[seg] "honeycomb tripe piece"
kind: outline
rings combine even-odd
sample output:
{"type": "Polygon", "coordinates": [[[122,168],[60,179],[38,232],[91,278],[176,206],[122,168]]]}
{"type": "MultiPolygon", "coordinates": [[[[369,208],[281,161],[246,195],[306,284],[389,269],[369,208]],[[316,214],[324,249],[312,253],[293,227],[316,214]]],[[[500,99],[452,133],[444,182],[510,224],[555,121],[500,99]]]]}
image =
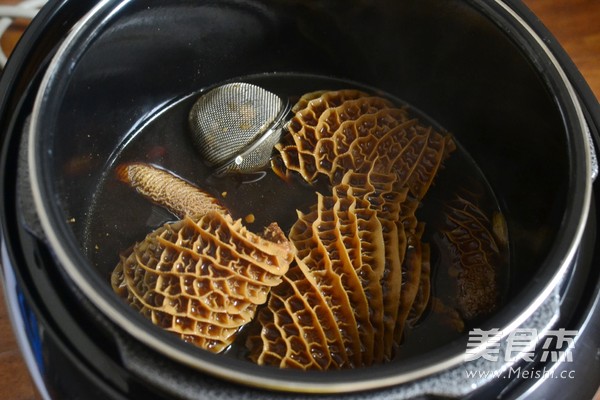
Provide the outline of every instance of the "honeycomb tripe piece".
{"type": "Polygon", "coordinates": [[[300,260],[296,259],[284,277],[283,282],[272,290],[267,307],[262,308],[257,317],[261,327],[260,334],[249,336],[246,344],[250,354],[249,358],[258,364],[307,370],[323,370],[348,368],[350,364],[343,343],[343,338],[334,314],[311,274],[305,274],[306,268],[300,260]]]}
{"type": "MultiPolygon", "coordinates": [[[[343,91],[325,92],[320,96],[307,102],[305,108],[298,108],[294,115],[285,126],[288,134],[284,136],[283,141],[281,146],[294,145],[301,151],[314,152],[314,146],[321,137],[329,137],[334,130],[331,130],[323,123],[332,117],[332,110],[338,110],[338,108],[345,108],[346,103],[352,103],[363,100],[367,95],[363,92],[352,90],[341,90],[343,91]]],[[[346,113],[340,110],[345,118],[356,118],[370,106],[359,108],[355,110],[353,109],[346,113]]],[[[377,103],[383,103],[383,99],[378,98],[377,103]]]]}
{"type": "Polygon", "coordinates": [[[413,326],[418,323],[426,308],[429,303],[431,294],[431,275],[430,252],[430,245],[422,242],[421,278],[420,276],[419,285],[416,296],[408,316],[408,322],[413,326]]]}
{"type": "MultiPolygon", "coordinates": [[[[294,116],[286,125],[287,135],[283,135],[282,142],[275,146],[281,152],[283,157],[292,158],[288,160],[282,160],[277,157],[272,160],[273,170],[279,175],[283,177],[287,176],[287,166],[298,164],[303,165],[295,170],[301,173],[311,183],[315,176],[310,172],[316,166],[314,156],[314,148],[318,140],[316,129],[324,112],[329,113],[331,108],[335,108],[341,106],[347,102],[369,96],[368,94],[358,90],[348,89],[346,90],[310,92],[304,95],[292,109],[294,116]],[[288,148],[286,152],[282,150],[288,148]]],[[[378,102],[385,101],[378,97],[378,102]]]]}
{"type": "Polygon", "coordinates": [[[430,126],[423,125],[418,119],[410,117],[406,109],[393,106],[389,100],[380,97],[364,95],[353,98],[340,97],[334,107],[322,99],[334,92],[319,92],[320,96],[307,101],[304,108],[300,107],[288,125],[289,134],[285,136],[285,140],[277,146],[280,156],[275,158],[272,163],[273,170],[282,177],[293,171],[299,173],[307,182],[312,183],[320,173],[328,176],[333,184],[337,184],[346,172],[350,170],[363,172],[369,170],[371,163],[376,162],[375,172],[386,173],[393,171],[397,176],[396,184],[398,188],[408,185],[412,197],[420,201],[431,185],[442,163],[455,148],[451,135],[438,132],[430,126]]]}
{"type": "Polygon", "coordinates": [[[418,124],[406,127],[402,132],[391,131],[387,137],[383,139],[372,158],[378,161],[375,171],[384,172],[393,171],[397,176],[397,185],[402,186],[408,186],[413,197],[420,200],[425,196],[443,162],[456,147],[451,135],[439,133],[432,128],[418,124]]]}
{"type": "MultiPolygon", "coordinates": [[[[419,292],[422,275],[423,253],[424,249],[421,240],[424,229],[424,224],[419,222],[415,234],[408,234],[406,251],[402,267],[402,288],[400,298],[400,304],[396,321],[395,335],[394,344],[400,344],[404,329],[416,298],[419,292]]],[[[425,260],[430,259],[426,255],[425,260]]],[[[426,245],[425,250],[429,249],[426,245]]]]}
{"type": "Polygon", "coordinates": [[[306,93],[302,95],[292,107],[291,110],[292,113],[296,113],[306,108],[309,102],[320,97],[324,94],[331,91],[327,90],[320,90],[306,93]]]}
{"type": "Polygon", "coordinates": [[[391,359],[395,345],[395,333],[400,304],[402,285],[402,267],[407,245],[407,239],[403,224],[399,221],[400,215],[400,204],[406,200],[407,188],[398,194],[393,188],[395,176],[391,174],[381,175],[373,173],[364,174],[349,171],[342,180],[342,184],[334,187],[334,191],[347,190],[352,187],[352,194],[369,202],[371,208],[376,211],[379,220],[382,226],[382,232],[384,240],[385,256],[384,274],[381,280],[383,299],[384,321],[384,333],[382,341],[383,356],[386,361],[391,359]]]}
{"type": "Polygon", "coordinates": [[[342,122],[331,138],[320,140],[315,151],[319,172],[329,176],[333,184],[339,183],[344,174],[349,171],[366,172],[370,170],[373,161],[379,154],[374,155],[369,149],[377,149],[380,137],[390,130],[404,123],[407,117],[405,109],[396,108],[386,108],[371,114],[364,114],[357,119],[342,122]]]}
{"type": "Polygon", "coordinates": [[[343,339],[343,344],[353,366],[361,366],[362,354],[362,341],[359,329],[359,325],[365,328],[361,323],[368,320],[368,304],[364,296],[357,301],[356,297],[361,295],[362,291],[360,283],[351,263],[342,264],[349,259],[344,251],[335,220],[333,206],[333,199],[320,196],[316,209],[307,214],[299,213],[299,218],[292,228],[289,236],[297,251],[297,255],[307,269],[306,273],[312,275],[336,316],[343,339]],[[305,232],[310,232],[308,238],[305,232]]]}
{"type": "MultiPolygon", "coordinates": [[[[384,335],[382,279],[384,275],[385,261],[385,250],[382,228],[375,211],[371,209],[368,202],[354,197],[349,189],[345,196],[319,196],[317,207],[307,214],[300,214],[298,221],[292,228],[290,238],[297,250],[297,266],[292,268],[286,276],[287,283],[273,289],[272,296],[268,304],[268,311],[261,312],[259,319],[262,325],[260,341],[257,337],[250,340],[254,359],[260,362],[283,366],[294,365],[287,358],[297,357],[315,346],[320,350],[326,349],[326,362],[311,362],[311,367],[326,365],[330,368],[347,368],[371,365],[384,360],[383,348],[380,343],[384,335]],[[303,286],[295,291],[306,298],[317,299],[329,312],[319,312],[317,318],[299,317],[300,311],[289,312],[294,308],[282,293],[303,286]],[[301,336],[315,321],[319,321],[327,339],[327,345],[306,343],[306,336],[301,336]],[[336,343],[333,332],[339,333],[336,343]]],[[[301,358],[309,361],[310,354],[301,358]]]]}
{"type": "MultiPolygon", "coordinates": [[[[393,106],[390,101],[379,97],[362,97],[352,100],[348,100],[336,107],[332,107],[323,111],[318,120],[316,125],[310,125],[308,121],[303,121],[299,112],[296,117],[301,121],[291,120],[295,123],[290,124],[289,129],[293,136],[293,139],[302,138],[307,141],[317,141],[321,139],[332,137],[335,132],[340,128],[341,124],[347,121],[354,121],[367,114],[374,114],[386,109],[391,109],[393,106]]],[[[311,150],[314,148],[304,148],[302,141],[295,142],[301,150],[311,150]]]]}
{"type": "Polygon", "coordinates": [[[395,184],[395,175],[390,173],[386,174],[375,173],[371,170],[367,173],[352,171],[348,171],[342,179],[341,184],[334,186],[334,191],[347,186],[351,187],[353,196],[367,200],[372,208],[377,211],[378,216],[380,220],[399,221],[402,209],[401,205],[407,200],[408,188],[403,188],[396,191],[395,184]]]}
{"type": "MultiPolygon", "coordinates": [[[[339,163],[345,157],[351,164],[341,166],[340,177],[349,169],[358,168],[351,163],[360,161],[360,157],[347,154],[350,147],[356,140],[374,142],[388,130],[404,121],[408,118],[406,111],[400,108],[394,108],[389,101],[379,97],[362,97],[355,100],[350,100],[337,107],[325,110],[316,121],[305,118],[298,112],[288,125],[289,135],[294,143],[288,144],[283,143],[277,146],[285,166],[288,170],[299,172],[309,183],[314,180],[317,172],[327,175],[332,175],[334,171],[334,161],[337,157],[341,157],[339,163]]],[[[334,181],[339,184],[339,179],[334,181]]]]}
{"type": "Polygon", "coordinates": [[[441,229],[451,249],[450,253],[454,256],[451,262],[450,277],[456,279],[457,291],[456,295],[457,309],[465,320],[470,320],[482,315],[487,315],[495,309],[499,301],[499,292],[497,278],[499,266],[501,265],[501,252],[493,232],[492,223],[475,201],[459,195],[454,199],[446,204],[446,225],[441,229]]]}
{"type": "Polygon", "coordinates": [[[329,108],[336,107],[340,105],[346,101],[368,96],[370,96],[366,92],[354,89],[343,89],[339,90],[323,90],[311,92],[302,95],[295,105],[291,108],[293,113],[303,113],[309,109],[309,114],[301,114],[307,117],[311,115],[314,120],[317,121],[323,111],[329,108]]]}
{"type": "MultiPolygon", "coordinates": [[[[336,201],[332,213],[336,228],[336,246],[331,253],[335,256],[335,251],[340,251],[344,265],[352,265],[362,289],[368,308],[367,312],[369,316],[368,321],[372,330],[361,334],[364,348],[362,365],[369,365],[382,362],[385,356],[384,352],[385,348],[380,345],[385,335],[384,320],[385,304],[384,291],[381,283],[386,276],[386,249],[383,225],[378,217],[374,218],[370,207],[370,203],[354,196],[352,192],[352,187],[345,185],[339,185],[334,188],[333,197],[336,201]]],[[[359,304],[364,298],[355,293],[352,298],[359,304]]]]}
{"type": "Polygon", "coordinates": [[[239,328],[249,322],[254,316],[257,306],[266,302],[270,288],[279,284],[293,258],[293,248],[275,223],[269,226],[261,236],[248,231],[239,220],[234,221],[229,215],[213,210],[194,220],[188,217],[173,223],[168,223],[154,231],[124,255],[111,275],[112,288],[133,307],[151,320],[154,324],[179,335],[182,339],[212,352],[220,352],[232,343],[239,328]]]}
{"type": "Polygon", "coordinates": [[[185,216],[199,216],[211,210],[227,213],[227,210],[220,205],[215,198],[183,179],[167,171],[149,164],[141,163],[120,164],[116,171],[119,179],[133,188],[140,194],[161,206],[166,208],[174,214],[181,218],[185,216]]]}

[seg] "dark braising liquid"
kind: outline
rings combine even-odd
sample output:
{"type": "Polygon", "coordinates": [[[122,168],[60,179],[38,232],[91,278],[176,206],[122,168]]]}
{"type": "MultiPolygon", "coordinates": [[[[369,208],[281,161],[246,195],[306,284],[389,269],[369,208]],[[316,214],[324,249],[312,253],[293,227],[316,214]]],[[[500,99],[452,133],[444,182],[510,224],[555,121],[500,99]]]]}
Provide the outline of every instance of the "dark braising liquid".
{"type": "MultiPolygon", "coordinates": [[[[128,186],[118,181],[114,170],[120,163],[139,162],[150,163],[172,172],[213,195],[237,218],[252,216],[245,224],[251,231],[258,232],[275,220],[287,234],[297,218],[296,210],[307,211],[316,201],[316,190],[326,194],[331,191],[325,181],[310,186],[299,176],[288,182],[281,180],[267,166],[264,171],[252,175],[215,177],[203,163],[192,142],[188,122],[188,113],[200,93],[192,93],[177,99],[143,124],[141,128],[115,151],[98,186],[85,226],[84,245],[87,255],[109,284],[111,272],[119,261],[119,254],[143,239],[149,233],[165,223],[177,219],[173,214],[143,198],[128,186]]],[[[460,136],[458,132],[457,149],[445,163],[417,213],[418,220],[427,223],[423,241],[431,244],[432,290],[431,296],[449,307],[453,306],[453,290],[449,285],[447,260],[442,256],[447,252],[439,232],[445,221],[444,204],[458,193],[466,191],[476,194],[482,212],[490,216],[500,213],[498,203],[484,176],[460,144],[460,136]]],[[[382,92],[350,82],[315,76],[284,74],[267,74],[236,79],[258,85],[294,103],[304,93],[325,89],[330,90],[356,88],[384,96],[382,92]]],[[[406,329],[400,358],[421,354],[436,348],[460,336],[446,316],[431,310],[426,312],[417,325],[406,329]]],[[[502,265],[498,266],[498,281],[501,293],[505,293],[508,280],[508,254],[503,254],[502,265]]],[[[239,337],[236,343],[227,353],[236,357],[244,356],[243,337],[239,337]]],[[[436,125],[420,112],[413,111],[425,124],[436,125]]]]}

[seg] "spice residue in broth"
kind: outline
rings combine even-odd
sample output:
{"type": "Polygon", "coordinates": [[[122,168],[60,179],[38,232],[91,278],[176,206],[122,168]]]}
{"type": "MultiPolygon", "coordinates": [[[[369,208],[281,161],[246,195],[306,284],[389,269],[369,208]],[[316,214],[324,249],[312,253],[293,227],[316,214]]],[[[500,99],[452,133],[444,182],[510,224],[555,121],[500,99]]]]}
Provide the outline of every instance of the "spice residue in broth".
{"type": "MultiPolygon", "coordinates": [[[[255,174],[214,177],[199,157],[190,139],[188,123],[188,113],[197,97],[188,95],[170,105],[143,127],[116,156],[99,187],[87,222],[86,247],[88,255],[103,275],[108,276],[118,261],[118,254],[142,239],[147,234],[163,224],[177,219],[161,207],[150,203],[114,178],[114,167],[124,162],[143,162],[153,164],[172,172],[214,196],[234,217],[243,219],[250,230],[258,232],[275,220],[287,235],[298,217],[296,210],[307,213],[317,200],[317,192],[325,195],[331,191],[330,183],[321,178],[310,184],[296,174],[290,174],[290,180],[283,180],[268,168],[255,174]]],[[[422,201],[417,213],[418,220],[426,224],[422,240],[431,244],[431,296],[438,307],[429,305],[417,323],[405,329],[398,359],[420,354],[442,346],[462,334],[457,328],[455,314],[444,311],[456,309],[457,294],[448,272],[451,268],[446,257],[448,246],[440,233],[447,222],[447,216],[443,211],[445,204],[464,191],[477,193],[478,205],[483,213],[490,216],[501,212],[498,203],[484,176],[463,148],[459,144],[456,150],[444,164],[444,168],[436,177],[434,185],[422,201]]],[[[304,76],[274,74],[248,78],[243,80],[263,87],[293,101],[305,92],[325,88],[331,89],[349,87],[348,82],[316,77],[312,80],[304,76]]],[[[496,267],[500,295],[505,292],[508,274],[508,250],[504,245],[501,259],[496,267]]],[[[236,341],[225,354],[233,357],[246,358],[248,353],[244,346],[248,329],[244,328],[236,341]]]]}

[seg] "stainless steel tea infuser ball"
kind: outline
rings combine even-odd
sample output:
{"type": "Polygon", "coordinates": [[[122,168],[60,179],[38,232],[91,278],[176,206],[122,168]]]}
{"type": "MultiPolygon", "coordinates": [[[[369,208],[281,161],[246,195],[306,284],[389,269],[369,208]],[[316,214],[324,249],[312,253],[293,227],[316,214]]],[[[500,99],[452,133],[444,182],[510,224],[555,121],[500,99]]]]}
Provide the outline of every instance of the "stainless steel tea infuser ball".
{"type": "Polygon", "coordinates": [[[208,166],[214,168],[216,174],[253,172],[263,167],[269,162],[273,148],[280,139],[283,121],[288,109],[288,103],[278,96],[256,85],[240,82],[235,82],[213,88],[197,100],[190,111],[189,118],[193,141],[208,166]]]}

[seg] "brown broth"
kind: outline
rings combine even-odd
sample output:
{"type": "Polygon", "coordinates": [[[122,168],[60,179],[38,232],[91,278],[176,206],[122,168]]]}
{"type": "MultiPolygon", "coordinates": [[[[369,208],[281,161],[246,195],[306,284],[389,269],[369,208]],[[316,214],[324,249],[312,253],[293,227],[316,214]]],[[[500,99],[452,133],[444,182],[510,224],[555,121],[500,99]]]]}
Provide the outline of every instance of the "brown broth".
{"type": "MultiPolygon", "coordinates": [[[[261,173],[242,176],[214,177],[202,161],[192,143],[188,123],[188,113],[200,92],[194,92],[175,100],[143,124],[141,129],[116,151],[114,157],[107,165],[103,180],[99,184],[85,225],[84,248],[88,257],[109,284],[111,273],[118,261],[119,253],[140,241],[149,233],[166,222],[176,220],[174,215],[138,195],[130,188],[116,179],[114,168],[122,162],[140,162],[151,163],[174,173],[215,196],[237,219],[252,215],[253,223],[244,222],[249,229],[258,232],[275,220],[287,234],[297,217],[296,210],[305,211],[316,202],[316,191],[329,192],[327,185],[319,182],[313,186],[306,184],[299,176],[286,183],[267,168],[261,173]]],[[[457,149],[445,163],[417,212],[418,220],[427,223],[423,240],[431,244],[432,295],[449,307],[454,305],[454,290],[449,284],[447,260],[443,256],[447,250],[439,232],[444,223],[443,205],[457,193],[466,190],[477,195],[481,209],[487,215],[500,212],[498,201],[482,173],[462,146],[458,143],[457,149]]],[[[381,94],[381,92],[350,82],[315,76],[284,74],[267,74],[237,79],[256,84],[294,102],[304,93],[324,89],[356,88],[381,94]]],[[[399,358],[412,356],[438,348],[460,335],[443,316],[427,310],[417,325],[406,328],[399,358]]],[[[507,291],[509,271],[509,254],[506,248],[498,269],[497,281],[502,295],[507,291]]],[[[244,332],[227,353],[235,357],[244,357],[244,332]]],[[[419,118],[427,124],[438,126],[422,113],[415,111],[419,118]]]]}

